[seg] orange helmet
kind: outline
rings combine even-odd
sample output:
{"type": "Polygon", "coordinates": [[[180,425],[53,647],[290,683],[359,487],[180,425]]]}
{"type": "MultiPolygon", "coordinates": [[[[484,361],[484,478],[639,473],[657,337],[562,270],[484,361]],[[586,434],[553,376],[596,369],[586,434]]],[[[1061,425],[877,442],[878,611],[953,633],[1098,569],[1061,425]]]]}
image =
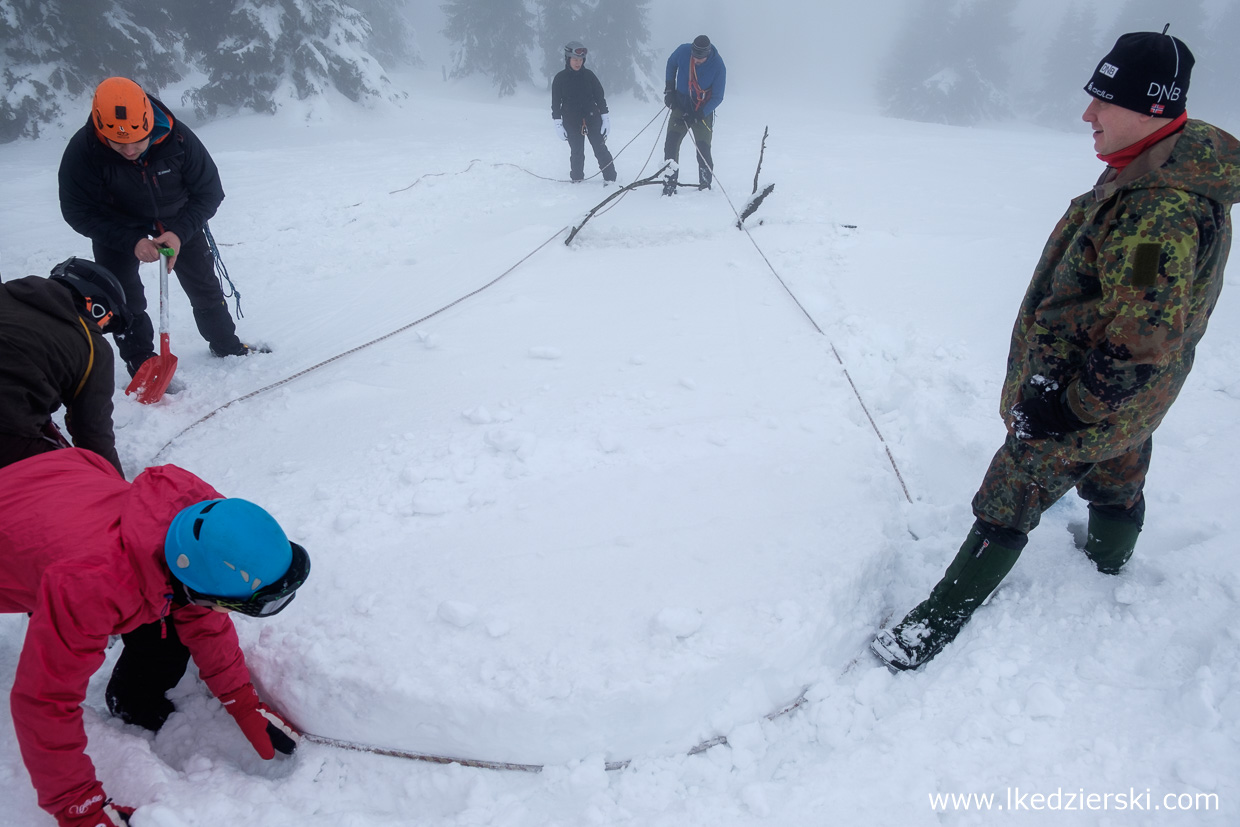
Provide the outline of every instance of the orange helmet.
{"type": "Polygon", "coordinates": [[[149,99],[138,84],[128,78],[112,77],[101,82],[95,90],[92,106],[92,116],[96,130],[104,138],[122,144],[136,143],[148,137],[154,126],[154,113],[149,99]]]}

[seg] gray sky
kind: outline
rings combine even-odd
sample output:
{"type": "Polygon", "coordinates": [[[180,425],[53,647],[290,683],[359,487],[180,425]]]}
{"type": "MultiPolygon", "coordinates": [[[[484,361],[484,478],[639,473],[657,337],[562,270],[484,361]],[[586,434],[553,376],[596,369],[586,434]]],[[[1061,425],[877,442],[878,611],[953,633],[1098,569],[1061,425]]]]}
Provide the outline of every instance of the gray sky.
{"type": "MultiPolygon", "coordinates": [[[[656,55],[654,79],[661,79],[664,61],[673,48],[705,32],[718,47],[727,64],[729,90],[812,106],[834,106],[845,112],[873,113],[872,84],[891,55],[891,47],[901,28],[900,23],[918,3],[932,3],[950,9],[953,0],[691,0],[652,0],[650,7],[651,47],[656,55]]],[[[1054,34],[1063,13],[1074,5],[1088,4],[1096,11],[1100,32],[1110,31],[1125,0],[1021,0],[1015,21],[1024,34],[1011,55],[1014,84],[1037,88],[1047,40],[1054,34]]],[[[443,23],[438,1],[414,2],[412,13],[420,50],[429,68],[447,63],[449,47],[440,33],[443,23]]],[[[1207,15],[1216,15],[1225,4],[1240,0],[1206,0],[1207,15]]],[[[1174,20],[1181,5],[1175,0],[1166,0],[1168,20],[1174,20]]]]}

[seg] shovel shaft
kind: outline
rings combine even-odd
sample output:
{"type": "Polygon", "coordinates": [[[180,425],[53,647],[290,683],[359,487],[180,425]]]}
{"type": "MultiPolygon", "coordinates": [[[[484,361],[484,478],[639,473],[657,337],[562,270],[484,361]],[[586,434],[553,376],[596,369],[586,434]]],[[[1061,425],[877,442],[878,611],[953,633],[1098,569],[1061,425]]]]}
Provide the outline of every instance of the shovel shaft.
{"type": "Polygon", "coordinates": [[[168,300],[168,264],[170,257],[161,250],[160,261],[160,323],[161,351],[164,355],[168,355],[169,351],[168,333],[169,329],[168,300]]]}

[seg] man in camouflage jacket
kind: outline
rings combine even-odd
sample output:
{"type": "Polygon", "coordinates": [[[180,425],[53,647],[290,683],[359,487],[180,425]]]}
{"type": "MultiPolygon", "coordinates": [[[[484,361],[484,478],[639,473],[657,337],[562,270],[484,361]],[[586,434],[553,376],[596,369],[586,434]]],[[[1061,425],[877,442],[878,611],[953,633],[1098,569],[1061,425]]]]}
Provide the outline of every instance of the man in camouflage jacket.
{"type": "Polygon", "coordinates": [[[1011,569],[1044,511],[1074,487],[1089,504],[1089,531],[1084,551],[1102,573],[1116,574],[1131,555],[1144,519],[1143,487],[1152,452],[1152,435],[1176,398],[1191,369],[1196,348],[1220,294],[1231,241],[1230,206],[1240,199],[1240,142],[1205,122],[1188,119],[1184,104],[1193,58],[1184,43],[1164,33],[1125,34],[1101,63],[1085,89],[1093,98],[1082,119],[1094,126],[1095,148],[1108,167],[1092,190],[1074,199],[1048,241],[1023,301],[1013,332],[1000,410],[1010,433],[993,459],[972,506],[978,521],[932,595],[892,629],[880,632],[870,648],[893,669],[916,669],[946,645],[1011,569]]]}

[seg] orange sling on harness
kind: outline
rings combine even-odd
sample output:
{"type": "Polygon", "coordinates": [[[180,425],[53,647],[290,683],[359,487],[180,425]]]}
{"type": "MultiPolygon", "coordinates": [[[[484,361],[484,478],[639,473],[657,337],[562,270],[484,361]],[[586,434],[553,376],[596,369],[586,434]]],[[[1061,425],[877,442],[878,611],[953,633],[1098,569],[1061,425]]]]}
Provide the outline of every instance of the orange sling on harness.
{"type": "Polygon", "coordinates": [[[702,89],[697,79],[696,64],[694,60],[690,57],[689,66],[689,81],[688,83],[690,98],[694,106],[694,111],[698,111],[711,97],[711,89],[702,89]]]}

